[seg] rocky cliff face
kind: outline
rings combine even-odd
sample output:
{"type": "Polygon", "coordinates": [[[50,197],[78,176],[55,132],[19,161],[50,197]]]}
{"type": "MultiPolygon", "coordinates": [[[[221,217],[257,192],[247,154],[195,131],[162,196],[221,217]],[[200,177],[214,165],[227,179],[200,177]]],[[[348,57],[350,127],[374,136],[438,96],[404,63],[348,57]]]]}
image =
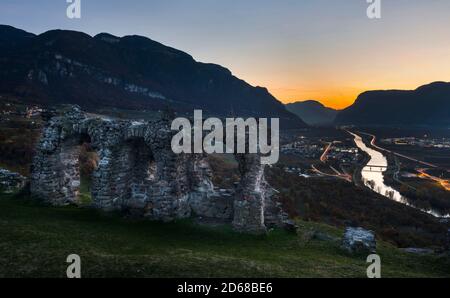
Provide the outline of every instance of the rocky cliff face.
{"type": "Polygon", "coordinates": [[[100,34],[94,37],[79,32],[56,30],[50,31],[37,36],[8,26],[0,26],[0,93],[13,95],[25,101],[47,104],[64,103],[78,104],[85,109],[94,110],[100,107],[111,107],[140,110],[159,110],[168,105],[181,112],[191,112],[195,108],[203,109],[207,113],[220,116],[259,117],[278,117],[283,128],[296,128],[306,126],[298,117],[291,113],[264,88],[252,86],[237,78],[227,69],[218,65],[197,62],[190,55],[141,36],[132,36],[118,37],[107,34],[100,34]]]}

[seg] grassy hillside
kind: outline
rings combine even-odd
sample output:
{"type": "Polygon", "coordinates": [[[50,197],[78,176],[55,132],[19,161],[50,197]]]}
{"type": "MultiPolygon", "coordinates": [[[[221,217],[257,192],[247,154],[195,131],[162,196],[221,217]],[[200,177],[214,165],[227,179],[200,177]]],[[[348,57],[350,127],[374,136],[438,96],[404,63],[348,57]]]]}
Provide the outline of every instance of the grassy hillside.
{"type": "MultiPolygon", "coordinates": [[[[229,227],[203,227],[188,221],[167,224],[126,220],[115,215],[106,215],[93,210],[73,207],[55,208],[41,206],[28,200],[7,195],[0,195],[0,277],[64,277],[67,266],[64,259],[73,252],[82,256],[82,277],[287,277],[365,277],[366,265],[364,256],[350,256],[340,250],[338,241],[328,240],[322,241],[313,236],[318,233],[326,234],[332,237],[340,237],[343,231],[325,225],[302,222],[298,236],[277,230],[271,232],[266,236],[251,236],[234,233],[229,227]]],[[[450,277],[450,262],[448,258],[433,256],[420,256],[408,255],[385,243],[379,243],[378,249],[382,259],[382,276],[387,277],[450,277]]]]}

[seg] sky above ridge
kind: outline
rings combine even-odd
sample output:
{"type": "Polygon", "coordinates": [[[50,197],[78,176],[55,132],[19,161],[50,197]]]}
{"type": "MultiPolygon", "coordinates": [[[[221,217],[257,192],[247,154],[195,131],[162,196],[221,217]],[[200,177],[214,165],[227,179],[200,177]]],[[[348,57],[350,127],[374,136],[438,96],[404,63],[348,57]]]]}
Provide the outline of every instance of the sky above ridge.
{"type": "Polygon", "coordinates": [[[343,108],[351,104],[362,91],[377,89],[414,89],[419,86],[434,81],[450,81],[450,0],[381,0],[381,19],[368,19],[366,12],[368,5],[367,0],[130,0],[126,1],[96,0],[81,0],[81,19],[70,19],[66,16],[67,0],[0,0],[0,24],[6,24],[38,34],[53,29],[68,29],[82,31],[92,35],[105,32],[120,36],[134,34],[142,35],[189,53],[198,61],[215,63],[227,67],[237,76],[253,85],[264,86],[276,97],[285,103],[310,99],[315,99],[332,108],[343,108]]]}

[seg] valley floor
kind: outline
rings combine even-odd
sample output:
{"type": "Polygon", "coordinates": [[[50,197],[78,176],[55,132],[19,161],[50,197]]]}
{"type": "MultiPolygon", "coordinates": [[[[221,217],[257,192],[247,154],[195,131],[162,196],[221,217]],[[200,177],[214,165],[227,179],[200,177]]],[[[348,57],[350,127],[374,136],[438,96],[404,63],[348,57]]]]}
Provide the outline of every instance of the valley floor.
{"type": "MultiPolygon", "coordinates": [[[[159,223],[127,220],[115,215],[100,213],[94,210],[74,207],[55,208],[42,206],[27,199],[0,194],[0,277],[65,277],[67,266],[66,259],[69,254],[78,254],[81,258],[82,277],[362,277],[366,277],[366,256],[350,256],[339,249],[339,239],[344,231],[325,225],[307,222],[299,222],[300,228],[297,235],[278,230],[271,231],[267,236],[253,236],[237,234],[228,227],[211,227],[199,226],[190,221],[183,221],[175,223],[159,223]]],[[[382,241],[378,243],[378,253],[382,259],[382,277],[450,277],[450,260],[448,256],[422,256],[407,254],[382,241]]]]}

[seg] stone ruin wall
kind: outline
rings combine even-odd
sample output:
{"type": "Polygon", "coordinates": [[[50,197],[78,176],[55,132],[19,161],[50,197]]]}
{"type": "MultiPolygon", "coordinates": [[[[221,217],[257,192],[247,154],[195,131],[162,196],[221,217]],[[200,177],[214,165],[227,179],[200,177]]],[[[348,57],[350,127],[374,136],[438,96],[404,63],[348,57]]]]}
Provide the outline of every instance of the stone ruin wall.
{"type": "Polygon", "coordinates": [[[258,155],[236,155],[241,176],[240,184],[234,192],[222,193],[216,189],[211,181],[212,173],[205,155],[181,154],[176,156],[171,149],[171,141],[173,133],[170,129],[170,119],[163,119],[142,123],[130,121],[102,119],[98,117],[89,117],[75,105],[63,115],[51,118],[46,124],[34,158],[31,174],[31,194],[50,204],[57,206],[78,203],[80,184],[79,159],[80,142],[89,141],[99,156],[98,166],[92,176],[92,191],[93,207],[107,211],[126,211],[138,216],[154,220],[169,221],[193,216],[232,222],[233,227],[239,232],[264,233],[268,227],[285,225],[288,221],[286,215],[274,198],[274,191],[265,180],[263,166],[258,155]]]}

